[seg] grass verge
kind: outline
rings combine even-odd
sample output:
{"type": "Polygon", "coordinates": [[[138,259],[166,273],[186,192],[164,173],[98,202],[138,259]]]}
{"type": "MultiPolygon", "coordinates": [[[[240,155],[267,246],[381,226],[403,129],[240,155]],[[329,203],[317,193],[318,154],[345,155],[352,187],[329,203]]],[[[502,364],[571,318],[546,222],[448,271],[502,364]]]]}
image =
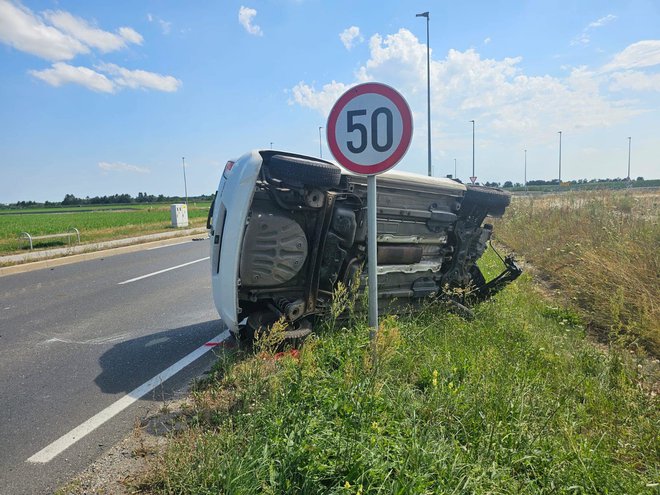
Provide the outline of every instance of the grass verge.
{"type": "MultiPolygon", "coordinates": [[[[585,332],[575,314],[547,304],[535,289],[528,274],[493,299],[476,307],[476,320],[468,322],[431,305],[402,316],[383,319],[377,347],[377,360],[373,361],[366,323],[359,319],[342,328],[327,327],[306,343],[299,354],[275,355],[273,347],[262,341],[256,355],[221,354],[214,377],[195,392],[188,414],[189,427],[178,434],[138,488],[154,493],[335,493],[339,494],[394,493],[657,493],[660,473],[659,411],[657,397],[639,385],[643,377],[630,354],[599,350],[585,340],[585,332]]],[[[493,274],[494,255],[487,253],[484,269],[493,274]]]]}
{"type": "Polygon", "coordinates": [[[554,286],[556,299],[580,313],[581,317],[609,341],[620,341],[628,347],[636,345],[660,357],[660,225],[659,220],[660,192],[633,192],[599,191],[521,198],[516,198],[504,217],[497,221],[495,231],[498,239],[523,256],[554,286]]]}

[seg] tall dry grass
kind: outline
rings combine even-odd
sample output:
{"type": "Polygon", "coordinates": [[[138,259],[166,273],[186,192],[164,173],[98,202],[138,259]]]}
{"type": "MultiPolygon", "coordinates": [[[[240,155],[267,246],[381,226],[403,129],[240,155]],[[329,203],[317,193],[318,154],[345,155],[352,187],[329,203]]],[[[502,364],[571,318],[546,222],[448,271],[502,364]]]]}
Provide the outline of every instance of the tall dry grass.
{"type": "Polygon", "coordinates": [[[656,356],[660,354],[660,227],[658,221],[660,192],[624,191],[595,191],[531,197],[516,197],[504,218],[499,221],[495,231],[498,239],[523,256],[550,281],[564,301],[574,307],[590,325],[611,341],[622,341],[627,345],[639,345],[656,356]]]}

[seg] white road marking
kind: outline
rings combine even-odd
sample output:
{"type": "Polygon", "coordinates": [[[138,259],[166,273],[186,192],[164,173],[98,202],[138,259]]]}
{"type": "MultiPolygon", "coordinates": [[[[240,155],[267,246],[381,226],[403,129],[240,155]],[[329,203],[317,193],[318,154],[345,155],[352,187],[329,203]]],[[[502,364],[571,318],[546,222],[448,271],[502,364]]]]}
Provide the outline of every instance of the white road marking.
{"type": "Polygon", "coordinates": [[[121,282],[118,283],[118,285],[122,285],[130,283],[144,279],[153,276],[173,270],[197,263],[203,261],[207,260],[211,257],[206,257],[186,263],[165,269],[148,274],[138,277],[121,282]]]}
{"type": "Polygon", "coordinates": [[[50,338],[41,344],[57,343],[56,342],[68,344],[89,345],[100,345],[110,343],[115,341],[122,340],[130,336],[130,333],[123,333],[114,335],[92,339],[80,341],[55,337],[50,338]]]}
{"type": "Polygon", "coordinates": [[[188,241],[186,241],[175,243],[149,248],[146,250],[155,250],[179,245],[184,244],[191,242],[189,239],[188,241]]]}
{"type": "Polygon", "coordinates": [[[227,339],[230,335],[229,330],[225,331],[192,352],[165,370],[112,404],[35,454],[25,462],[38,463],[47,463],[68,448],[138,400],[207,352],[227,339]]]}

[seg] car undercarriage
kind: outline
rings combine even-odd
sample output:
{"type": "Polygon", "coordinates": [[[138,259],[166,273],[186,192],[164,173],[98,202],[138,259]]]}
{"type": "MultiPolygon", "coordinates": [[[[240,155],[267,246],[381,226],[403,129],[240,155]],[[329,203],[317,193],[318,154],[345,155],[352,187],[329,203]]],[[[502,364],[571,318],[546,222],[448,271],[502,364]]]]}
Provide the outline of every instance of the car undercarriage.
{"type": "MultiPolygon", "coordinates": [[[[330,162],[283,152],[261,151],[258,156],[261,160],[252,184],[240,185],[253,188],[241,238],[240,253],[236,277],[237,321],[243,320],[247,323],[246,333],[283,318],[292,333],[308,331],[316,318],[329,312],[334,292],[340,283],[351,290],[361,291],[368,283],[362,269],[367,260],[366,177],[349,174],[330,162]]],[[[477,265],[491,237],[493,226],[483,221],[488,217],[501,217],[510,201],[510,195],[502,190],[477,186],[465,186],[449,179],[440,179],[390,172],[378,176],[377,217],[377,260],[379,308],[381,312],[395,311],[402,306],[418,304],[429,298],[439,298],[468,315],[468,305],[492,295],[521,273],[512,257],[504,259],[504,272],[488,283],[477,265]]],[[[223,227],[217,220],[221,208],[216,208],[213,219],[215,274],[219,278],[221,251],[233,248],[218,240],[217,229],[223,227]]],[[[222,192],[231,180],[231,175],[220,188],[215,202],[222,201],[222,192]]],[[[225,216],[233,214],[225,203],[225,216]]],[[[217,296],[216,305],[224,303],[217,296]]]]}

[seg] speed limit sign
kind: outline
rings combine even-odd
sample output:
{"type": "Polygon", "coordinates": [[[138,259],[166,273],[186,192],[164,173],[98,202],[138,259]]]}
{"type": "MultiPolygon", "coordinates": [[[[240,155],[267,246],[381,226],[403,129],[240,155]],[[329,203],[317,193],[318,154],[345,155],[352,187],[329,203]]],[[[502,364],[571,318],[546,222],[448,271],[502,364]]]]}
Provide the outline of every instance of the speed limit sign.
{"type": "Polygon", "coordinates": [[[360,175],[367,175],[367,232],[368,248],[367,252],[368,270],[369,305],[368,309],[370,333],[374,362],[376,358],[376,340],[378,329],[377,247],[377,194],[376,175],[388,170],[398,163],[405,154],[410,144],[412,135],[412,114],[406,101],[395,89],[380,83],[366,83],[354,87],[345,92],[334,105],[330,113],[326,127],[328,145],[335,159],[348,170],[360,175]]]}
{"type": "Polygon", "coordinates": [[[337,101],[330,112],[326,128],[328,145],[335,159],[347,169],[357,174],[368,175],[379,174],[393,167],[405,154],[410,144],[412,135],[412,114],[406,101],[395,89],[380,83],[366,83],[354,87],[345,92],[337,101]]]}

